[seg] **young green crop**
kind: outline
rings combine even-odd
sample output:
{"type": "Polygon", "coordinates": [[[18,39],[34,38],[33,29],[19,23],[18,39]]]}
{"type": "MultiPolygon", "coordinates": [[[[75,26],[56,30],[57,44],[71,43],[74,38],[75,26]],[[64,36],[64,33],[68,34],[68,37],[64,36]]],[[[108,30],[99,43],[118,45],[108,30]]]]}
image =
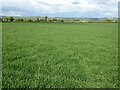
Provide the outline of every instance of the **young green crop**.
{"type": "Polygon", "coordinates": [[[51,88],[49,87],[56,88],[68,88],[72,87],[87,88],[93,88],[97,87],[104,88],[113,88],[118,87],[118,33],[117,24],[111,23],[3,23],[3,32],[2,30],[3,36],[2,43],[3,49],[2,47],[3,61],[3,88],[40,88],[44,87],[51,88]]]}

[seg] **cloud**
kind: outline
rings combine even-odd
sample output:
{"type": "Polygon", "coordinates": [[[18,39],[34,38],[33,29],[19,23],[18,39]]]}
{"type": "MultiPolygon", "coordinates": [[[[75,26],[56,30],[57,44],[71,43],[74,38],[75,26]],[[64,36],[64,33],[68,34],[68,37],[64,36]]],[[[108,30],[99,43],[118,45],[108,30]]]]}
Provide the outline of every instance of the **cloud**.
{"type": "Polygon", "coordinates": [[[82,4],[80,3],[81,2],[75,1],[71,3],[77,5],[78,4],[82,4]]]}
{"type": "Polygon", "coordinates": [[[106,13],[105,12],[104,17],[111,17],[112,15],[112,13],[106,13]]]}
{"type": "Polygon", "coordinates": [[[1,3],[2,1],[2,15],[14,15],[29,16],[33,15],[34,16],[42,16],[47,15],[47,16],[68,17],[66,16],[73,17],[77,17],[75,16],[82,17],[117,17],[118,11],[118,1],[120,0],[0,0],[1,3]]]}

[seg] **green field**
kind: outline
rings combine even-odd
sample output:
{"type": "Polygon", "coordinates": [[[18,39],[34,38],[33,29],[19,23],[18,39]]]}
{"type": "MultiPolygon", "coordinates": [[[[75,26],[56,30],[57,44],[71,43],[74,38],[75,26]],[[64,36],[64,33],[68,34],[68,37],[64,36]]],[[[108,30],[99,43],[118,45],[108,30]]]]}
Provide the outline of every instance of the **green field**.
{"type": "Polygon", "coordinates": [[[67,87],[68,88],[72,87],[81,88],[94,88],[98,87],[103,88],[114,88],[118,87],[118,27],[117,23],[3,23],[2,40],[2,54],[3,62],[2,60],[3,68],[3,88],[26,88],[28,87],[33,88],[50,87],[55,88],[55,87],[59,88],[63,88],[67,87]]]}

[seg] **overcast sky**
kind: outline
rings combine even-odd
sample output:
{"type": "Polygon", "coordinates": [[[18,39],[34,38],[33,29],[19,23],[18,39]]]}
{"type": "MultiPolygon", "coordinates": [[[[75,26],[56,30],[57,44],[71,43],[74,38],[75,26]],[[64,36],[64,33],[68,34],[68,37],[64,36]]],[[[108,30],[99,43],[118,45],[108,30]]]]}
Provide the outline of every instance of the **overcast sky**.
{"type": "Polygon", "coordinates": [[[2,6],[0,5],[1,10],[0,11],[0,15],[11,16],[41,16],[58,17],[82,17],[93,18],[110,17],[118,17],[118,1],[120,0],[0,0],[0,2],[2,5],[2,6]]]}

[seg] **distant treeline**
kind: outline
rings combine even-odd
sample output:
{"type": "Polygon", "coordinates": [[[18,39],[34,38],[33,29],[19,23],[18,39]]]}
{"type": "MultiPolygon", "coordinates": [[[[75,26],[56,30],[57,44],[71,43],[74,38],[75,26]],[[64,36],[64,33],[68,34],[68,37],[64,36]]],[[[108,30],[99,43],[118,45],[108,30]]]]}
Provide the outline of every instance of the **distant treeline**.
{"type": "Polygon", "coordinates": [[[3,22],[64,22],[64,20],[63,19],[59,19],[53,18],[51,19],[46,16],[43,18],[38,18],[34,19],[26,18],[18,18],[10,17],[0,18],[0,21],[3,22]]]}
{"type": "Polygon", "coordinates": [[[42,18],[38,18],[38,17],[34,19],[26,18],[20,18],[22,17],[18,18],[15,18],[11,16],[9,17],[4,17],[0,18],[0,22],[75,22],[88,23],[92,23],[96,22],[101,23],[118,23],[118,20],[114,21],[116,20],[109,19],[99,20],[101,21],[95,20],[87,20],[73,19],[67,20],[63,19],[53,18],[49,18],[46,16],[42,18]]]}

